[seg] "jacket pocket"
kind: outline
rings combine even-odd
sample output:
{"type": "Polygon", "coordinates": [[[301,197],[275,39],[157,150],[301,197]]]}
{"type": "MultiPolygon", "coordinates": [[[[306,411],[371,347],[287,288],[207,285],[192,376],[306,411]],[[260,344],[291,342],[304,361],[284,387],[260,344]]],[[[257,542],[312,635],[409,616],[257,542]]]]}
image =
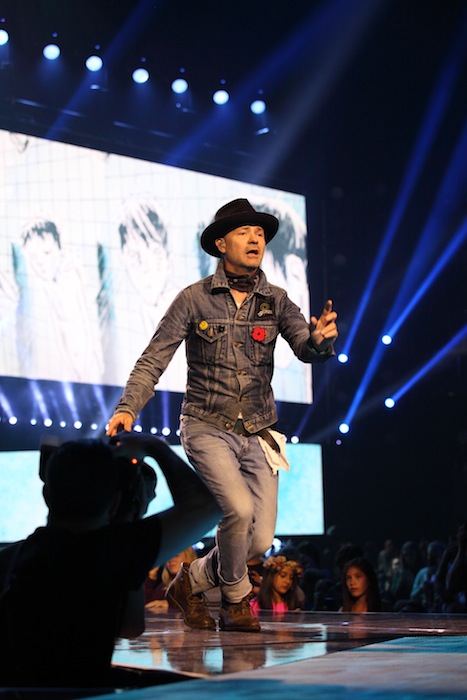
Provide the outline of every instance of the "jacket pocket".
{"type": "Polygon", "coordinates": [[[278,330],[276,325],[260,324],[250,324],[249,335],[246,350],[249,358],[254,365],[267,365],[272,363],[275,344],[278,334],[278,330]]]}
{"type": "Polygon", "coordinates": [[[197,327],[195,332],[197,341],[197,345],[200,356],[205,362],[210,363],[219,362],[226,359],[227,349],[227,330],[225,324],[208,324],[204,329],[202,321],[197,327]]]}

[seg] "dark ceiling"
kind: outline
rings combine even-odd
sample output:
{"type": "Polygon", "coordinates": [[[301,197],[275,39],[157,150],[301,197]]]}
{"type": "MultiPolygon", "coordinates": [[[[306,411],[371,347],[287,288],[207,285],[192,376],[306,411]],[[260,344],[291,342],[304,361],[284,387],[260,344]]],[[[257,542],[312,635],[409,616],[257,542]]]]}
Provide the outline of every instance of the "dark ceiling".
{"type": "MultiPolygon", "coordinates": [[[[312,423],[322,429],[336,424],[346,411],[360,383],[426,223],[456,149],[459,159],[458,176],[443,195],[450,213],[445,230],[438,232],[436,263],[467,215],[467,149],[460,141],[467,122],[467,6],[464,0],[263,0],[228,2],[222,0],[138,2],[134,0],[1,0],[0,15],[13,40],[1,67],[0,126],[78,143],[305,193],[308,198],[310,241],[310,276],[313,308],[331,295],[340,314],[341,348],[355,323],[356,313],[421,134],[443,104],[435,130],[355,337],[353,364],[328,370],[317,383],[323,402],[313,407],[312,423]],[[57,32],[69,80],[42,80],[38,67],[43,46],[57,32]],[[99,90],[90,90],[82,63],[98,44],[106,65],[99,90]],[[261,90],[268,107],[269,134],[256,135],[257,125],[247,107],[261,90]],[[177,109],[169,86],[182,67],[191,86],[191,102],[177,109]],[[151,74],[150,95],[143,100],[131,82],[131,72],[143,59],[151,74]],[[211,95],[223,79],[232,96],[227,116],[212,105],[211,95]]],[[[340,451],[333,449],[335,435],[326,434],[331,476],[343,485],[373,484],[387,491],[387,473],[397,474],[388,495],[394,504],[410,470],[409,492],[423,494],[440,517],[448,505],[439,502],[438,477],[447,461],[451,481],[444,497],[448,502],[455,488],[461,511],[467,483],[467,410],[465,338],[407,395],[396,414],[379,409],[380,393],[416,372],[467,324],[466,246],[465,241],[410,314],[370,386],[356,419],[356,429],[340,451]]],[[[328,510],[336,520],[342,503],[331,498],[328,510]]]]}

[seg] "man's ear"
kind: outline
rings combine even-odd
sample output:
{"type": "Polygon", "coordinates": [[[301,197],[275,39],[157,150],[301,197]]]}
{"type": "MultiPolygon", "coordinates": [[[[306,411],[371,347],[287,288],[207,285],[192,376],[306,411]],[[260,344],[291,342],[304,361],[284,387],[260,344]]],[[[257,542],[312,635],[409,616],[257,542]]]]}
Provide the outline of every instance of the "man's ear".
{"type": "Polygon", "coordinates": [[[222,254],[225,252],[226,246],[225,240],[223,237],[215,240],[215,244],[218,249],[222,254]]]}

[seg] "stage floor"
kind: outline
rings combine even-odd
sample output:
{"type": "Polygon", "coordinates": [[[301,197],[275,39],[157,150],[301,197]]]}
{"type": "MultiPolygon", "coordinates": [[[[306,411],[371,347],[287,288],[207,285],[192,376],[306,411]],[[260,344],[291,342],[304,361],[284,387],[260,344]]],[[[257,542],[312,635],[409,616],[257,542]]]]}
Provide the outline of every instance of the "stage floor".
{"type": "Polygon", "coordinates": [[[32,689],[0,688],[0,700],[81,700],[95,698],[104,700],[147,700],[205,700],[219,697],[223,700],[297,700],[315,698],[326,700],[456,700],[467,697],[467,615],[417,615],[380,613],[356,615],[342,613],[300,612],[277,616],[264,612],[260,616],[262,632],[248,633],[193,630],[185,625],[179,612],[147,613],[147,630],[136,640],[122,640],[117,643],[113,661],[119,673],[142,676],[153,685],[149,687],[108,689],[32,689]]]}
{"type": "Polygon", "coordinates": [[[119,640],[113,659],[114,663],[149,669],[156,669],[193,674],[203,677],[208,677],[262,668],[299,661],[402,637],[417,636],[428,636],[467,635],[467,616],[439,616],[392,614],[385,613],[358,615],[330,612],[326,613],[298,612],[277,616],[263,611],[260,616],[262,630],[260,634],[250,633],[193,630],[185,625],[180,613],[151,613],[146,614],[146,632],[136,640],[119,640]]]}
{"type": "Polygon", "coordinates": [[[325,700],[348,700],[358,698],[373,700],[424,700],[467,698],[467,615],[352,614],[301,612],[277,616],[265,612],[260,615],[262,630],[260,634],[193,630],[186,626],[178,613],[147,614],[147,632],[136,640],[118,642],[113,662],[136,667],[159,669],[186,674],[194,679],[163,686],[123,692],[123,700],[146,700],[163,697],[167,700],[204,700],[211,697],[252,699],[284,700],[315,697],[325,700]]]}

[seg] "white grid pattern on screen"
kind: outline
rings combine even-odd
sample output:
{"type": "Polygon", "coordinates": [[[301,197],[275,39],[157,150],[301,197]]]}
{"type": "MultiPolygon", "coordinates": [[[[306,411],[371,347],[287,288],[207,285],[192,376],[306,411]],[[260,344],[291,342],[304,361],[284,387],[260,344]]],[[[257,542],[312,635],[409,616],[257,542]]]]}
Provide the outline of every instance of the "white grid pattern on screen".
{"type": "MultiPolygon", "coordinates": [[[[247,197],[253,203],[270,202],[278,211],[290,212],[298,226],[306,230],[305,198],[301,195],[220,177],[19,134],[0,131],[0,203],[3,225],[0,253],[0,341],[0,375],[123,386],[136,359],[149,341],[158,321],[177,291],[212,271],[214,261],[199,250],[199,233],[212,219],[216,210],[226,202],[237,197],[247,197]],[[140,272],[122,251],[119,229],[127,214],[127,222],[141,203],[154,209],[167,232],[165,255],[158,273],[140,272]],[[52,245],[50,236],[43,233],[39,239],[31,234],[25,244],[23,232],[45,221],[55,224],[60,246],[52,245]],[[155,283],[166,274],[167,278],[164,289],[155,283]],[[157,301],[150,302],[151,293],[157,301]]],[[[311,403],[311,368],[299,362],[287,347],[276,353],[276,368],[273,383],[276,399],[301,403],[311,403]]],[[[184,351],[180,349],[162,379],[159,388],[183,392],[185,371],[184,351]]],[[[298,292],[300,299],[291,298],[300,305],[305,316],[309,315],[308,288],[305,281],[298,292]]],[[[269,281],[285,286],[282,278],[274,279],[275,272],[267,270],[269,281]]],[[[303,255],[303,270],[306,266],[306,246],[303,255]]]]}

